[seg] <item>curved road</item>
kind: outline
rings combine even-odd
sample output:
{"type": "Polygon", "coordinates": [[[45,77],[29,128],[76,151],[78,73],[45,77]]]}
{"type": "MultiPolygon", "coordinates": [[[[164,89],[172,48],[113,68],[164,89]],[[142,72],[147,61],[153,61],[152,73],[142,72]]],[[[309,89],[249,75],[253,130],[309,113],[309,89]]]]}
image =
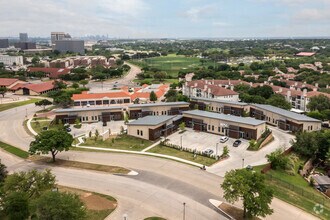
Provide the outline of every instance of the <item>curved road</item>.
{"type": "Polygon", "coordinates": [[[95,81],[90,81],[87,87],[89,87],[90,91],[95,92],[105,92],[110,90],[114,88],[114,84],[118,89],[118,87],[127,86],[131,87],[132,86],[136,86],[136,85],[133,81],[136,77],[137,74],[141,73],[141,68],[135,65],[126,62],[124,63],[128,65],[132,68],[130,70],[124,77],[116,79],[113,79],[101,82],[95,81]]]}
{"type": "MultiPolygon", "coordinates": [[[[126,176],[118,176],[84,170],[53,167],[52,169],[59,183],[65,185],[111,195],[117,198],[119,203],[118,209],[110,216],[110,219],[122,219],[123,214],[128,214],[129,219],[142,219],[149,216],[161,216],[170,219],[182,219],[182,202],[186,202],[186,219],[225,219],[222,215],[209,204],[208,199],[214,199],[221,200],[222,191],[220,185],[223,179],[216,175],[206,172],[194,167],[169,160],[145,156],[114,153],[82,152],[78,151],[62,152],[57,156],[63,159],[94,163],[123,166],[138,171],[139,175],[130,177],[126,176]]],[[[28,135],[24,129],[22,122],[25,118],[25,115],[32,116],[36,110],[41,110],[32,104],[8,110],[0,113],[0,140],[18,147],[27,151],[30,142],[33,138],[28,135]]],[[[288,219],[308,219],[313,219],[313,217],[294,207],[278,200],[274,198],[272,206],[276,212],[268,219],[278,219],[284,216],[288,219]]],[[[45,167],[24,161],[1,151],[0,152],[0,158],[8,167],[10,171],[24,170],[33,168],[44,169],[45,167]]]]}

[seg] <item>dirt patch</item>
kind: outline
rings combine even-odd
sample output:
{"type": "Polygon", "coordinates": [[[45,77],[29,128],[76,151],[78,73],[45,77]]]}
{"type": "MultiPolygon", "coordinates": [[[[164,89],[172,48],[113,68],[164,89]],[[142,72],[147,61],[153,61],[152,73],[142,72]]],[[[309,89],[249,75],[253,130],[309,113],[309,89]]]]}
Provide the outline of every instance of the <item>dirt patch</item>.
{"type": "Polygon", "coordinates": [[[80,199],[84,202],[87,208],[91,210],[100,210],[115,209],[117,205],[115,202],[110,201],[107,199],[98,195],[90,193],[86,193],[82,195],[80,195],[80,199]]]}
{"type": "Polygon", "coordinates": [[[108,209],[114,210],[117,206],[117,201],[113,199],[108,199],[105,197],[98,194],[78,189],[74,188],[66,187],[62,186],[58,186],[59,190],[61,191],[73,193],[77,194],[81,200],[85,203],[87,209],[92,210],[98,211],[105,210],[110,210],[108,209]]]}
{"type": "MultiPolygon", "coordinates": [[[[226,203],[222,203],[218,208],[225,212],[235,219],[238,220],[244,220],[243,215],[243,210],[234,206],[230,205],[226,203]]],[[[257,217],[255,217],[251,219],[255,220],[261,220],[261,219],[257,217]]]]}

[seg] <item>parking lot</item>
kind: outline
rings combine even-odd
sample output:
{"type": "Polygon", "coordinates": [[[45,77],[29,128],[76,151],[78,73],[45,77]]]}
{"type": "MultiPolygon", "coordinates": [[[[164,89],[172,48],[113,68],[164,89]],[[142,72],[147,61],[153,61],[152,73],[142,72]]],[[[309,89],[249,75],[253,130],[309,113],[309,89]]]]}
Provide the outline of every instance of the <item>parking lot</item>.
{"type": "Polygon", "coordinates": [[[221,136],[209,133],[203,132],[195,131],[189,128],[187,128],[185,132],[181,134],[177,132],[167,137],[169,139],[169,143],[175,144],[176,145],[181,146],[181,139],[182,141],[182,147],[186,148],[195,149],[199,151],[202,151],[206,149],[212,149],[215,155],[221,155],[223,151],[223,146],[228,146],[230,151],[230,155],[237,155],[241,157],[244,153],[248,147],[248,141],[243,139],[239,139],[243,142],[237,147],[233,147],[233,144],[236,139],[230,138],[224,143],[220,143],[220,138],[221,136]]]}

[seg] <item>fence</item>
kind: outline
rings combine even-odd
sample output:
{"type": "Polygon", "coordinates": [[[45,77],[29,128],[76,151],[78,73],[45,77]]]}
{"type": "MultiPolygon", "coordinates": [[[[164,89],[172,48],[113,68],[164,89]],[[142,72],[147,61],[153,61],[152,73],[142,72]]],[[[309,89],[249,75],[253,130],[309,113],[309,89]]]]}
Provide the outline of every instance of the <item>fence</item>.
{"type": "Polygon", "coordinates": [[[276,185],[281,186],[294,192],[297,194],[309,199],[309,200],[314,201],[319,204],[329,207],[329,199],[322,195],[317,192],[313,193],[306,191],[306,189],[302,188],[287,182],[283,180],[277,178],[270,174],[266,173],[265,174],[265,178],[269,180],[276,183],[276,185]]]}

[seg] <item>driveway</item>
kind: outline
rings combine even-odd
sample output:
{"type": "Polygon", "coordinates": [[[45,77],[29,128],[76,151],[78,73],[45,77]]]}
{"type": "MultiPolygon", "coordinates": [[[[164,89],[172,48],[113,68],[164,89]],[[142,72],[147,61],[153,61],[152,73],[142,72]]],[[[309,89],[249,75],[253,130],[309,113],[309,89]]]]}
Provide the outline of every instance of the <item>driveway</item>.
{"type": "Polygon", "coordinates": [[[244,151],[248,146],[248,141],[243,139],[241,139],[242,143],[237,147],[233,147],[233,144],[236,139],[230,138],[227,142],[223,143],[219,142],[220,137],[219,135],[203,132],[195,131],[190,128],[186,128],[185,132],[181,134],[177,132],[167,137],[168,140],[169,138],[169,142],[176,145],[181,146],[181,138],[182,140],[182,147],[186,148],[195,149],[198,151],[202,151],[206,149],[207,148],[212,149],[214,153],[214,155],[221,155],[223,151],[223,146],[227,146],[232,153],[236,155],[237,154],[241,154],[243,149],[244,151]]]}

